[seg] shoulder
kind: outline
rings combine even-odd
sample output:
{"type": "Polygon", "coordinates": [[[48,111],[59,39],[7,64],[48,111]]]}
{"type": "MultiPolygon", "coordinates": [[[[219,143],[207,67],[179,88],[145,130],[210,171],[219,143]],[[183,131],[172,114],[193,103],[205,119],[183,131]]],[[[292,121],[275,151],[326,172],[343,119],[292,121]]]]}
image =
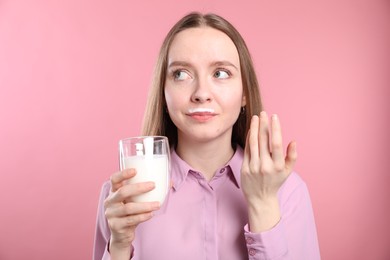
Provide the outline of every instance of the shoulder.
{"type": "Polygon", "coordinates": [[[300,177],[298,173],[294,172],[292,172],[283,184],[280,189],[278,195],[280,201],[282,206],[286,204],[297,203],[302,200],[305,200],[305,198],[309,198],[307,185],[306,184],[302,178],[300,177]]]}
{"type": "Polygon", "coordinates": [[[290,192],[300,187],[301,186],[305,186],[306,184],[299,174],[298,173],[293,171],[290,174],[286,180],[283,184],[281,188],[282,191],[285,192],[290,192]]]}

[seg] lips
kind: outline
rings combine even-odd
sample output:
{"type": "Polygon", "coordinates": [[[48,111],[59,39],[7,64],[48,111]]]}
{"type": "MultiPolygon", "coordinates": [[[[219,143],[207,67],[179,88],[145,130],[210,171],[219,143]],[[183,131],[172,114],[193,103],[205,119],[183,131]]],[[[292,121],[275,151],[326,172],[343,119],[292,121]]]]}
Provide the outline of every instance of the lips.
{"type": "Polygon", "coordinates": [[[204,122],[208,121],[214,117],[214,115],[209,113],[195,113],[190,115],[191,118],[197,120],[195,121],[204,122]]]}

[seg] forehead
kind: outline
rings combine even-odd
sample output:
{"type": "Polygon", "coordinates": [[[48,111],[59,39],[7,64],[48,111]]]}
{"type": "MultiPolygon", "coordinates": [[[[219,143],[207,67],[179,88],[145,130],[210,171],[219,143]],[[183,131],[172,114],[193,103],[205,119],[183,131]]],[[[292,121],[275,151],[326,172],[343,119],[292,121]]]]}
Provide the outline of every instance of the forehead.
{"type": "Polygon", "coordinates": [[[239,57],[237,49],[231,38],[223,32],[210,27],[198,27],[196,28],[192,28],[186,29],[178,33],[174,38],[169,49],[168,58],[170,60],[192,59],[197,60],[205,59],[222,60],[228,60],[239,66],[239,57]]]}

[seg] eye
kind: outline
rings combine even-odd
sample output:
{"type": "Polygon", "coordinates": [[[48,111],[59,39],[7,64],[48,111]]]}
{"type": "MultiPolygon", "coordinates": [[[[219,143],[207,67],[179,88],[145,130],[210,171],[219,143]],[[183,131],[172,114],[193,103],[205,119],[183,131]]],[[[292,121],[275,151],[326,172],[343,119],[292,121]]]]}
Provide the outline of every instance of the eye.
{"type": "Polygon", "coordinates": [[[230,72],[223,70],[218,70],[214,73],[214,77],[221,79],[225,79],[230,77],[231,73],[230,75],[230,72]]]}
{"type": "Polygon", "coordinates": [[[174,79],[180,81],[185,80],[190,78],[190,75],[186,72],[182,70],[175,70],[173,73],[173,75],[174,79]]]}

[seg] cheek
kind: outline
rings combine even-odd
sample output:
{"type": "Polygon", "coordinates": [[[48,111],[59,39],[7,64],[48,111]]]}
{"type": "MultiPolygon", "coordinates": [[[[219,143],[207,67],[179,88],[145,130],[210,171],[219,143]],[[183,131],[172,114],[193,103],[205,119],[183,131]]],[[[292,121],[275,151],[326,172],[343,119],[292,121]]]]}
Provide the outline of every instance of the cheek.
{"type": "Polygon", "coordinates": [[[240,91],[238,91],[228,97],[226,97],[226,100],[225,105],[228,106],[232,116],[234,117],[238,117],[239,113],[241,112],[241,108],[243,105],[242,92],[240,91]]]}
{"type": "Polygon", "coordinates": [[[225,94],[222,98],[225,105],[229,105],[232,109],[236,109],[238,108],[240,109],[243,103],[243,91],[239,89],[237,89],[235,90],[225,94]]]}
{"type": "Polygon", "coordinates": [[[168,89],[166,89],[165,92],[165,99],[168,110],[169,111],[174,111],[180,106],[181,100],[184,98],[180,98],[180,96],[177,92],[171,91],[168,89]]]}
{"type": "Polygon", "coordinates": [[[164,90],[165,101],[168,108],[169,108],[171,103],[172,103],[172,95],[171,93],[167,88],[166,86],[164,90]]]}

